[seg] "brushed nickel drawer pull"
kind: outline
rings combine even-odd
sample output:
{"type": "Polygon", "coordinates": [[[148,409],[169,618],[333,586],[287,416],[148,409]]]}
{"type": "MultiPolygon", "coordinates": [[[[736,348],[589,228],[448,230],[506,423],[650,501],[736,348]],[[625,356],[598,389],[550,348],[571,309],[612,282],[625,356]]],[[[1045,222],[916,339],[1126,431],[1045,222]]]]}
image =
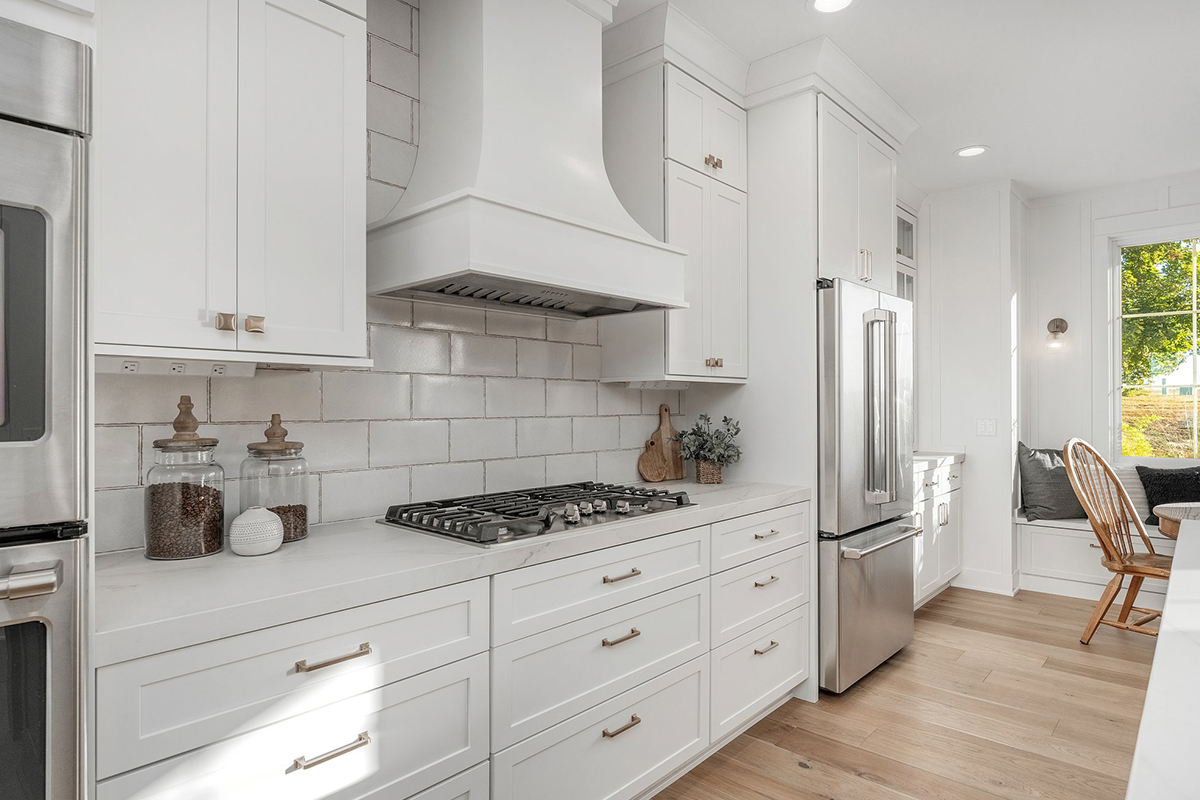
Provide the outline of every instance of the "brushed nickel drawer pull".
{"type": "Polygon", "coordinates": [[[295,668],[298,673],[312,672],[354,659],[369,655],[373,652],[369,642],[359,644],[359,648],[354,652],[313,664],[308,664],[307,660],[300,660],[295,663],[295,668]]]}
{"type": "Polygon", "coordinates": [[[771,529],[767,534],[761,534],[757,533],[753,535],[756,540],[761,540],[778,535],[779,535],[780,531],[779,530],[771,529]]]}
{"type": "Polygon", "coordinates": [[[640,724],[642,720],[637,714],[632,714],[629,722],[614,731],[604,729],[602,734],[604,738],[614,738],[640,724]]]}
{"type": "Polygon", "coordinates": [[[754,584],[755,588],[763,588],[779,580],[778,576],[771,575],[768,580],[764,581],[755,581],[754,584]]]}
{"type": "Polygon", "coordinates": [[[1089,547],[1092,548],[1098,549],[1102,549],[1100,545],[1096,543],[1089,543],[1089,547]]]}
{"type": "Polygon", "coordinates": [[[235,331],[236,327],[235,314],[229,313],[223,313],[217,312],[214,317],[214,325],[217,330],[224,331],[235,331]]]}
{"type": "Polygon", "coordinates": [[[765,654],[771,651],[779,646],[779,642],[772,640],[768,646],[762,649],[755,649],[754,653],[757,657],[765,654]]]}
{"type": "Polygon", "coordinates": [[[602,640],[602,647],[613,647],[629,640],[639,637],[642,633],[636,628],[631,628],[630,633],[616,639],[610,640],[606,638],[602,640]]]}
{"type": "Polygon", "coordinates": [[[261,334],[265,333],[265,316],[247,315],[245,319],[245,330],[249,333],[257,333],[261,334]]]}
{"type": "Polygon", "coordinates": [[[335,749],[309,760],[302,756],[294,760],[293,769],[305,770],[327,762],[370,744],[371,740],[368,731],[362,731],[352,743],[335,749]]]}
{"type": "Polygon", "coordinates": [[[634,567],[627,573],[616,577],[604,576],[603,581],[604,584],[611,584],[615,583],[639,576],[642,574],[639,568],[634,567]]]}

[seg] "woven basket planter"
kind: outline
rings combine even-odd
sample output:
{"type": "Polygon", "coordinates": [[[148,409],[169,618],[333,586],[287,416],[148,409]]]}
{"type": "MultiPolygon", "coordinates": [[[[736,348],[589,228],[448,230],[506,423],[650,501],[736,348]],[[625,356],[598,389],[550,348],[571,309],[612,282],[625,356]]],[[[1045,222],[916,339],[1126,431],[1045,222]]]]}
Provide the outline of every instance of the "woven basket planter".
{"type": "Polygon", "coordinates": [[[723,472],[722,467],[710,461],[701,461],[699,460],[695,462],[697,482],[701,484],[719,484],[723,482],[723,472]]]}

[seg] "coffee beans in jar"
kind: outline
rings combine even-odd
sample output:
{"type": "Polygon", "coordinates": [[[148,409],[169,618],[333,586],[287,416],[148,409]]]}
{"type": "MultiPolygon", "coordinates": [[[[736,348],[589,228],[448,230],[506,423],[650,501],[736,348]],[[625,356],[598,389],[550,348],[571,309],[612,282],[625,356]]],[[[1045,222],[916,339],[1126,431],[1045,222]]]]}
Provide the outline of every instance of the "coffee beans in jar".
{"type": "Polygon", "coordinates": [[[212,487],[181,482],[152,484],[147,489],[145,522],[146,526],[145,556],[151,559],[178,559],[193,558],[219,552],[223,546],[224,513],[223,492],[212,487]]]}
{"type": "Polygon", "coordinates": [[[279,517],[283,524],[284,532],[284,543],[295,541],[305,538],[308,532],[307,511],[307,506],[303,504],[290,504],[275,506],[268,509],[279,517]]]}
{"type": "Polygon", "coordinates": [[[240,493],[242,513],[255,506],[262,506],[280,517],[284,527],[284,544],[306,538],[308,532],[307,506],[308,488],[308,463],[302,455],[303,443],[288,439],[288,430],[282,426],[281,414],[273,414],[264,434],[264,441],[247,444],[248,453],[240,468],[240,493]]]}

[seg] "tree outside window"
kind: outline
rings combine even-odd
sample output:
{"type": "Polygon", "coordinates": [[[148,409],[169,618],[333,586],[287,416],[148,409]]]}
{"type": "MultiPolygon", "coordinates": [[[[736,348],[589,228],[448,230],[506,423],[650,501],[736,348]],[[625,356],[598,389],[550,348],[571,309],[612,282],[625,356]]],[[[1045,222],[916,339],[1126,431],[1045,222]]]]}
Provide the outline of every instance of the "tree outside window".
{"type": "Polygon", "coordinates": [[[1194,239],[1125,247],[1121,251],[1121,345],[1122,367],[1121,406],[1121,451],[1124,456],[1200,458],[1200,434],[1198,430],[1198,387],[1200,383],[1200,366],[1197,362],[1198,344],[1198,306],[1197,275],[1200,240],[1194,239]]]}

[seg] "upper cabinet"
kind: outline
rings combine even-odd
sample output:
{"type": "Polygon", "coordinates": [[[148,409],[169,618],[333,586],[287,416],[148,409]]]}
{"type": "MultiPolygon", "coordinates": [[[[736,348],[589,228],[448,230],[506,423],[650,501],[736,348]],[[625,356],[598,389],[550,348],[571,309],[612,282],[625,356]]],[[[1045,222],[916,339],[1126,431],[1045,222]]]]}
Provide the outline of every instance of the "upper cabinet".
{"type": "Polygon", "coordinates": [[[665,65],[666,108],[665,125],[666,157],[743,191],[746,191],[747,131],[746,111],[672,65],[665,65]]]}
{"type": "Polygon", "coordinates": [[[826,96],[821,94],[818,99],[818,202],[819,206],[818,267],[821,278],[841,278],[862,282],[889,293],[894,293],[895,211],[895,151],[826,96]]]}
{"type": "Polygon", "coordinates": [[[743,382],[748,377],[747,238],[747,194],[738,187],[745,185],[746,112],[669,64],[660,64],[605,86],[605,162],[614,190],[632,216],[652,235],[689,251],[685,271],[686,308],[601,318],[602,379],[608,381],[671,381],[743,382]]]}
{"type": "Polygon", "coordinates": [[[94,150],[94,249],[95,341],[100,345],[198,349],[323,357],[365,356],[365,21],[319,0],[106,0],[99,12],[94,150]]]}

